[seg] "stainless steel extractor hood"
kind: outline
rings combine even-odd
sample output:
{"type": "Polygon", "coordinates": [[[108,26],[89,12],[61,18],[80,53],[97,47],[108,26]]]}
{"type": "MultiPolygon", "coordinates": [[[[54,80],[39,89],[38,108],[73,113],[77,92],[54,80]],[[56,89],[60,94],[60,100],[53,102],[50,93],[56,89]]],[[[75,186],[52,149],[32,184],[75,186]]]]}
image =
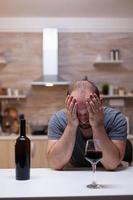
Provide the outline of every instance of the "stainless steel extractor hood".
{"type": "Polygon", "coordinates": [[[43,85],[45,86],[62,85],[67,85],[71,83],[68,81],[63,80],[58,74],[58,30],[55,28],[47,28],[43,30],[43,63],[42,76],[36,80],[31,83],[33,85],[39,86],[43,85]]]}

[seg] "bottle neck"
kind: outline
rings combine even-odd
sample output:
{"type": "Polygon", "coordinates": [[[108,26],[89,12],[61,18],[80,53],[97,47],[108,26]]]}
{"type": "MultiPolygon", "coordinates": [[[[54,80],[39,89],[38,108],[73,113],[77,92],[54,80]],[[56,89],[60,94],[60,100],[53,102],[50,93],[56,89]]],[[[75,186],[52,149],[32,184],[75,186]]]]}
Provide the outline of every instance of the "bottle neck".
{"type": "Polygon", "coordinates": [[[26,123],[25,119],[21,119],[20,124],[20,136],[26,136],[26,123]]]}

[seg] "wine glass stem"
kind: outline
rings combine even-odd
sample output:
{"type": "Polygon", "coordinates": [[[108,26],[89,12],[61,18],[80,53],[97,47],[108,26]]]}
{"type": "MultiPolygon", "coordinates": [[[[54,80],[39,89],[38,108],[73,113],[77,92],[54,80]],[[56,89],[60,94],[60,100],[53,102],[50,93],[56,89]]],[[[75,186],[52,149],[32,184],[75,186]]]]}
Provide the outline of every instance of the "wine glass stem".
{"type": "Polygon", "coordinates": [[[96,171],[96,164],[92,164],[93,176],[93,184],[96,184],[96,179],[95,175],[96,171]]]}
{"type": "Polygon", "coordinates": [[[92,169],[94,174],[96,171],[96,164],[92,164],[92,169]]]}

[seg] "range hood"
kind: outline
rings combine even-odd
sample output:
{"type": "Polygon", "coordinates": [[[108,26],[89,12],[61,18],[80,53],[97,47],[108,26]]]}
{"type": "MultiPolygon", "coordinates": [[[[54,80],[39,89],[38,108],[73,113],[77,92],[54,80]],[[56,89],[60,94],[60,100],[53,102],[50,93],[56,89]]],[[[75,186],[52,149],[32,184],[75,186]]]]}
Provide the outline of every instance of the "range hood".
{"type": "Polygon", "coordinates": [[[33,85],[39,86],[43,85],[45,86],[62,85],[68,85],[71,83],[68,81],[66,81],[59,77],[58,72],[58,30],[55,28],[47,28],[43,30],[43,63],[42,76],[36,80],[31,83],[33,85]]]}

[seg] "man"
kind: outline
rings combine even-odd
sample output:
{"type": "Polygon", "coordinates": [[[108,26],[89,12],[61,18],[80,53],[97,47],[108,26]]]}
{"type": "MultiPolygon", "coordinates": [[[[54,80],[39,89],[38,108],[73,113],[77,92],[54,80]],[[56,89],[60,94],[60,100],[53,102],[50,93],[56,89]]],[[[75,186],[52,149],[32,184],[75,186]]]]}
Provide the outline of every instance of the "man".
{"type": "Polygon", "coordinates": [[[100,140],[101,149],[103,153],[103,157],[101,163],[105,169],[112,170],[116,169],[122,160],[124,156],[126,143],[127,129],[127,125],[125,117],[118,111],[112,108],[107,107],[103,107],[102,103],[102,99],[100,97],[98,89],[91,81],[84,80],[74,82],[70,87],[69,86],[68,95],[65,101],[65,109],[59,111],[55,113],[52,117],[49,122],[48,131],[48,143],[47,154],[50,166],[54,169],[62,169],[70,160],[74,166],[83,167],[88,165],[88,164],[84,157],[85,143],[87,139],[92,138],[96,138],[100,140]]]}

